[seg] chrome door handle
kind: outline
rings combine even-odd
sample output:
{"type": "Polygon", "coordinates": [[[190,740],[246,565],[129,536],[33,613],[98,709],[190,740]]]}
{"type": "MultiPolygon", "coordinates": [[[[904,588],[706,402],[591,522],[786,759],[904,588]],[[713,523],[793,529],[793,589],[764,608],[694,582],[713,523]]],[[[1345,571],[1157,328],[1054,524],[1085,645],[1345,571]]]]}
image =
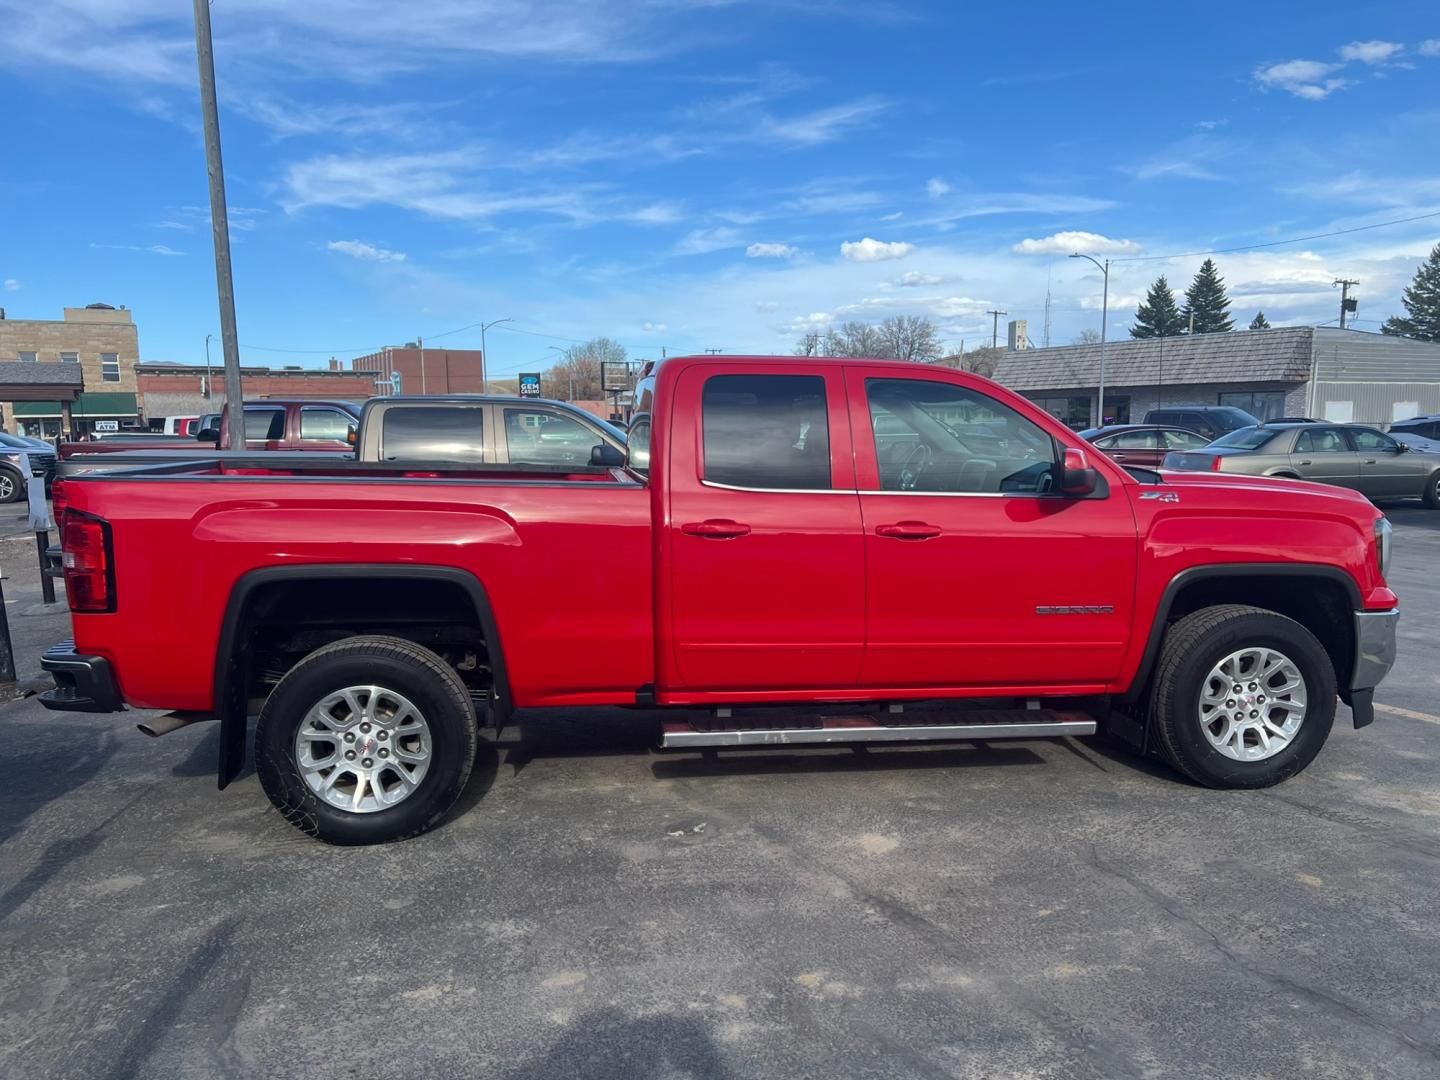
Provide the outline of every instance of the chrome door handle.
{"type": "Polygon", "coordinates": [[[1374,459],[1366,459],[1363,464],[1376,464],[1378,460],[1374,459]]]}
{"type": "Polygon", "coordinates": [[[943,532],[940,527],[917,521],[903,521],[897,523],[881,525],[876,528],[877,535],[884,537],[906,540],[922,540],[937,537],[943,532]]]}
{"type": "Polygon", "coordinates": [[[1312,465],[1312,461],[1307,459],[1308,460],[1301,460],[1298,465],[1304,466],[1308,466],[1312,465]]]}

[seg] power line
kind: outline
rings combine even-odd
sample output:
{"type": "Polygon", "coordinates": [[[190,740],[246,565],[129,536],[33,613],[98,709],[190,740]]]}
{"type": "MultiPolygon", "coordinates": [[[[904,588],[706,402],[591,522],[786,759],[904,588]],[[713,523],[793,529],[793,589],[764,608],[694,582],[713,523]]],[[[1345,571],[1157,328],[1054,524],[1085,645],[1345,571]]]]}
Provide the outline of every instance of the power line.
{"type": "Polygon", "coordinates": [[[1350,234],[1385,227],[1440,217],[1440,210],[1410,217],[1282,240],[1221,249],[1214,249],[1165,255],[1137,256],[1113,259],[1112,262],[1123,263],[1142,261],[1151,261],[1240,252],[1267,248],[1350,234]]]}

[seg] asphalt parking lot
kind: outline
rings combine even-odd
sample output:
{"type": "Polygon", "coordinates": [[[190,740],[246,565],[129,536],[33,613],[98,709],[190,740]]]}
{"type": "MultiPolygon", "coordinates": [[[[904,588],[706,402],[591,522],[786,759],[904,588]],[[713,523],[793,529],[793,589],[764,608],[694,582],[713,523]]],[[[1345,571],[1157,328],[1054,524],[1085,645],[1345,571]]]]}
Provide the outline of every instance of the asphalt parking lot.
{"type": "MultiPolygon", "coordinates": [[[[58,716],[25,699],[0,705],[0,1075],[17,1078],[235,1076],[304,1077],[1140,1077],[1436,1077],[1440,1063],[1440,513],[1391,507],[1397,537],[1392,583],[1404,602],[1399,665],[1380,692],[1377,724],[1356,733],[1343,706],[1328,748],[1305,774],[1268,792],[1211,792],[1095,739],[888,750],[662,755],[649,751],[655,716],[614,710],[597,722],[551,711],[486,744],[460,813],[419,840],[371,849],[327,849],[290,828],[270,809],[252,772],[222,794],[215,791],[216,731],[202,724],[154,741],[135,732],[134,717],[58,716]]],[[[40,645],[64,635],[64,616],[42,609],[23,536],[0,547],[23,676],[36,674],[40,645]]]]}

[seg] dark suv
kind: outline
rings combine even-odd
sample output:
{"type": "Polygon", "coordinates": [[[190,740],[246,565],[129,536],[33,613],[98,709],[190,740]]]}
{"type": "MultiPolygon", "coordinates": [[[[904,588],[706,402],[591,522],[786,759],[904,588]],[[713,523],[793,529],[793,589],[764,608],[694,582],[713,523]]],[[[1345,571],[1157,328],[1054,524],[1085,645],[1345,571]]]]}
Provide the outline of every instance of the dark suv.
{"type": "Polygon", "coordinates": [[[1233,406],[1184,405],[1161,408],[1147,412],[1144,419],[1145,424],[1180,428],[1199,433],[1213,440],[1231,431],[1260,424],[1260,420],[1246,411],[1233,406]]]}
{"type": "Polygon", "coordinates": [[[1392,435],[1402,434],[1416,436],[1429,440],[1440,441],[1440,414],[1425,416],[1419,416],[1392,423],[1389,430],[1392,435]]]}

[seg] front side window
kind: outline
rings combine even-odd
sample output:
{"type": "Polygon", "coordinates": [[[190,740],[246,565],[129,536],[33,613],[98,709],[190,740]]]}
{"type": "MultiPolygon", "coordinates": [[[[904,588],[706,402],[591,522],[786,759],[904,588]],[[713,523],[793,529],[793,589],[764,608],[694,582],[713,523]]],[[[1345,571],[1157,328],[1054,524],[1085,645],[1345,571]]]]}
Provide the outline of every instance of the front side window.
{"type": "Polygon", "coordinates": [[[1300,433],[1296,440],[1295,453],[1330,453],[1349,452],[1341,433],[1336,429],[1330,428],[1321,429],[1307,428],[1300,433]]]}
{"type": "Polygon", "coordinates": [[[245,409],[245,437],[247,441],[266,441],[283,439],[285,432],[285,412],[280,409],[245,409]]]}
{"type": "Polygon", "coordinates": [[[702,394],[703,476],[706,481],[739,487],[768,489],[825,490],[832,488],[825,382],[822,376],[778,375],[716,375],[706,380],[702,394]]]}
{"type": "Polygon", "coordinates": [[[100,353],[102,381],[109,382],[120,382],[120,369],[118,353],[100,353]]]}
{"type": "Polygon", "coordinates": [[[983,394],[958,385],[922,379],[866,379],[866,388],[875,436],[881,490],[890,491],[984,494],[1039,494],[1054,490],[1058,459],[1056,444],[1046,432],[1011,408],[983,394]]]}
{"type": "Polygon", "coordinates": [[[599,435],[574,418],[546,410],[505,408],[503,429],[510,463],[557,465],[589,464],[592,448],[602,441],[599,435]]]}
{"type": "Polygon", "coordinates": [[[423,460],[484,461],[483,420],[485,406],[405,406],[384,408],[381,437],[381,453],[384,460],[423,460]]]}
{"type": "Polygon", "coordinates": [[[348,414],[336,409],[329,408],[303,407],[301,413],[301,440],[344,442],[348,441],[350,433],[356,426],[356,420],[348,414]]]}
{"type": "Polygon", "coordinates": [[[1364,452],[1397,452],[1397,443],[1392,439],[1376,431],[1368,429],[1352,429],[1350,433],[1357,450],[1364,452]]]}

